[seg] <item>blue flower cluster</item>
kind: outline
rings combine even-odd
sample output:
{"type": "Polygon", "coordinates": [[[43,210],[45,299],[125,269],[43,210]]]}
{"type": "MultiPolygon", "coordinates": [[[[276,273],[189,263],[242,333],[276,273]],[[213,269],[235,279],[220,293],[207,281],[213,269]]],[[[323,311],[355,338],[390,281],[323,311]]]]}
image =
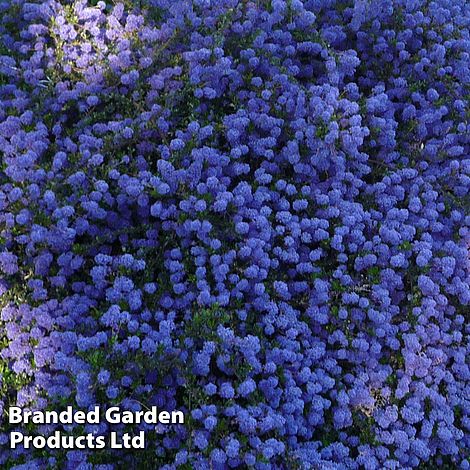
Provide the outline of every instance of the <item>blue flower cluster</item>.
{"type": "MultiPolygon", "coordinates": [[[[110,469],[114,468],[209,469],[355,469],[470,468],[470,281],[470,4],[465,0],[156,0],[111,2],[87,0],[0,0],[0,412],[1,468],[110,469]],[[120,431],[146,430],[148,445],[143,451],[7,449],[10,430],[4,412],[11,404],[34,410],[62,409],[71,404],[76,409],[115,405],[135,411],[154,405],[167,410],[181,409],[188,415],[185,425],[112,427],[120,431]]],[[[41,425],[25,431],[47,435],[58,429],[73,434],[110,432],[103,424],[80,426],[41,425]]]]}

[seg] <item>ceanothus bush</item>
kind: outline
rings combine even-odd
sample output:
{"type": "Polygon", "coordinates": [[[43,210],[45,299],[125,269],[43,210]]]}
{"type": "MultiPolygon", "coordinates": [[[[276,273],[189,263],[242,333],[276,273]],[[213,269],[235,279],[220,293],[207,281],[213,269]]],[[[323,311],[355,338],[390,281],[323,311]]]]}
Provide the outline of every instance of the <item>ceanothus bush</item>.
{"type": "Polygon", "coordinates": [[[0,467],[18,469],[160,468],[165,469],[355,469],[470,468],[470,326],[468,320],[470,300],[470,4],[465,0],[144,0],[137,2],[4,0],[0,2],[0,413],[0,467]],[[61,450],[9,449],[8,406],[16,405],[31,410],[91,409],[96,404],[136,411],[152,406],[186,412],[185,425],[44,425],[29,426],[24,432],[47,435],[59,430],[71,435],[146,430],[148,444],[146,450],[61,450]]]}

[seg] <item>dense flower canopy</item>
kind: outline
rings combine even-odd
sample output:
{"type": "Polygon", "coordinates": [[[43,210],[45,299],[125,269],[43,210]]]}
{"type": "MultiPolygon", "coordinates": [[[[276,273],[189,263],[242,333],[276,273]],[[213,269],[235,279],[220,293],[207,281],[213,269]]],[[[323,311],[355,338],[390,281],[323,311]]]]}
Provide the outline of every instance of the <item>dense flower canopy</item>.
{"type": "MultiPolygon", "coordinates": [[[[470,307],[470,5],[467,0],[152,0],[115,2],[1,0],[0,9],[0,464],[2,468],[110,469],[115,468],[210,469],[353,469],[470,468],[470,329],[468,318],[470,307]],[[14,404],[32,410],[90,409],[96,404],[137,410],[153,406],[188,413],[185,425],[131,427],[146,430],[149,444],[144,451],[8,449],[10,426],[4,411],[14,404]]],[[[23,432],[47,435],[58,429],[69,434],[109,433],[109,425],[38,425],[23,432]]]]}

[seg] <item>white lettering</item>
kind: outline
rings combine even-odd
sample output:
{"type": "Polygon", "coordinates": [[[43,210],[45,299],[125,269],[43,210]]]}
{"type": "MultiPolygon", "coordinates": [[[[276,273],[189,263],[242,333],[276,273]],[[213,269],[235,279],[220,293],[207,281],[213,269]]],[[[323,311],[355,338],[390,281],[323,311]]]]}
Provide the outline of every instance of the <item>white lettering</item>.
{"type": "Polygon", "coordinates": [[[41,449],[45,447],[46,445],[46,438],[42,436],[35,436],[32,443],[33,447],[37,449],[41,449]]]}
{"type": "Polygon", "coordinates": [[[22,433],[18,432],[11,432],[10,435],[10,447],[11,449],[15,449],[17,444],[18,444],[23,441],[23,439],[24,437],[22,433]]]}
{"type": "Polygon", "coordinates": [[[121,423],[119,409],[118,407],[112,407],[108,409],[107,408],[105,415],[106,421],[111,424],[119,424],[121,423]]]}
{"type": "Polygon", "coordinates": [[[110,447],[114,449],[121,449],[123,448],[122,444],[118,443],[117,437],[117,433],[115,432],[111,432],[110,437],[110,447]]]}
{"type": "Polygon", "coordinates": [[[159,413],[159,422],[162,424],[170,424],[170,413],[166,411],[163,411],[159,413]]]}
{"type": "Polygon", "coordinates": [[[133,437],[132,440],[131,447],[134,449],[144,449],[145,447],[145,435],[144,431],[140,431],[138,435],[133,437]]]}
{"type": "Polygon", "coordinates": [[[9,407],[9,424],[18,424],[22,422],[22,409],[19,407],[9,407]]]}
{"type": "MultiPolygon", "coordinates": [[[[95,439],[95,448],[97,449],[101,449],[105,448],[106,444],[106,442],[104,436],[97,436],[95,439]]],[[[87,437],[88,439],[88,436],[93,436],[89,434],[87,437]]]]}
{"type": "Polygon", "coordinates": [[[100,421],[99,406],[95,406],[94,410],[87,413],[87,418],[86,422],[89,424],[98,424],[100,421]]]}
{"type": "Polygon", "coordinates": [[[134,415],[132,412],[128,411],[124,411],[122,414],[121,421],[123,424],[133,424],[134,422],[134,415]]]}
{"type": "Polygon", "coordinates": [[[75,423],[80,424],[84,424],[87,422],[85,413],[82,411],[77,411],[74,416],[74,419],[75,423]]]}
{"type": "Polygon", "coordinates": [[[171,423],[174,424],[184,424],[184,413],[181,411],[172,411],[171,414],[171,423]]]}

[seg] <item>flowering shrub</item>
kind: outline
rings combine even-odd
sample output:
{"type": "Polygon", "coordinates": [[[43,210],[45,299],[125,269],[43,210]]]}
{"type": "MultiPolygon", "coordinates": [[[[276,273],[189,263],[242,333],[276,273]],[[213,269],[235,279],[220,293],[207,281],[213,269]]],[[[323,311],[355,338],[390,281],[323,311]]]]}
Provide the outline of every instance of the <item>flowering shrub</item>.
{"type": "MultiPolygon", "coordinates": [[[[470,124],[470,4],[465,0],[142,0],[138,2],[4,0],[0,2],[0,309],[0,467],[5,468],[161,468],[352,469],[469,468],[470,430],[469,362],[470,124]],[[187,412],[185,425],[131,427],[146,430],[149,442],[145,451],[8,449],[7,407],[14,405],[33,410],[60,410],[69,405],[86,411],[96,404],[138,410],[154,405],[187,412]]],[[[112,430],[103,424],[63,427],[71,435],[112,430]]],[[[58,425],[32,425],[22,431],[47,435],[62,427],[58,425]]]]}

